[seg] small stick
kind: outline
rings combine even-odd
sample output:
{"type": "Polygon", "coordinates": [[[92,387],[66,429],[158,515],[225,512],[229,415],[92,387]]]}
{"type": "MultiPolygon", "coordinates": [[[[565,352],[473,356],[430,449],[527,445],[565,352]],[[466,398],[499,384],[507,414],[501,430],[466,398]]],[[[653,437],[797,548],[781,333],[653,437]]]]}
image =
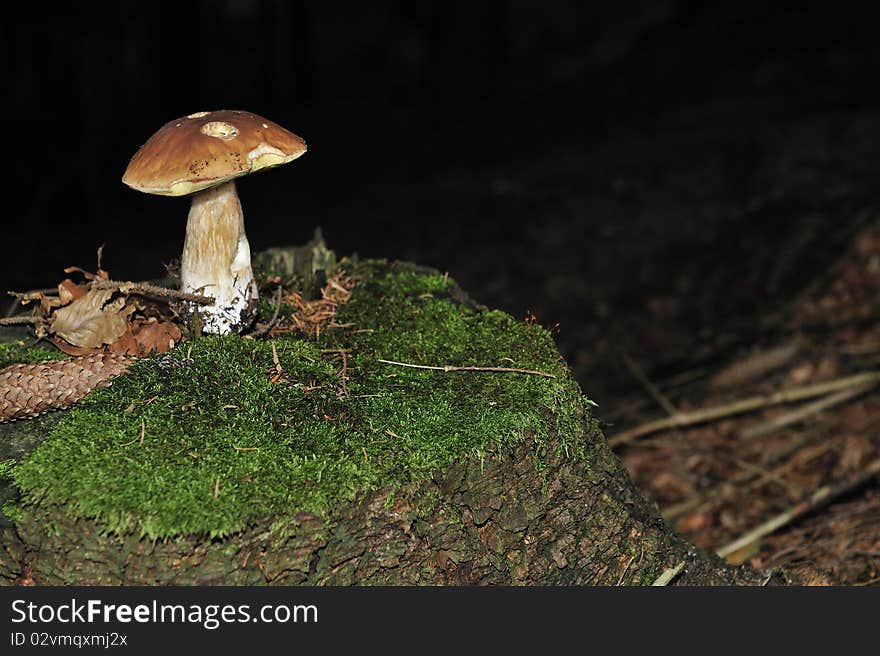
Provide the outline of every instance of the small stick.
{"type": "Polygon", "coordinates": [[[115,289],[128,293],[132,292],[166,298],[173,298],[188,301],[202,305],[211,305],[215,301],[214,297],[180,291],[154,285],[147,283],[141,283],[126,281],[118,281],[97,279],[91,282],[93,288],[100,289],[115,289]]]}
{"type": "Polygon", "coordinates": [[[772,433],[779,429],[801,421],[806,418],[859,396],[872,388],[874,384],[867,385],[843,390],[835,394],[830,395],[766,422],[752,426],[744,430],[739,436],[743,439],[751,439],[772,433]]]}
{"type": "Polygon", "coordinates": [[[803,501],[756,527],[735,540],[719,548],[716,552],[719,556],[725,558],[816,509],[828,502],[857,488],[880,473],[880,457],[870,463],[865,469],[850,479],[836,485],[826,485],[816,490],[807,500],[803,501]]]}
{"type": "Polygon", "coordinates": [[[134,440],[125,443],[120,445],[119,444],[120,448],[129,446],[134,443],[138,441],[139,446],[143,446],[145,435],[145,422],[143,418],[141,418],[141,423],[139,437],[134,440]]]}
{"type": "Polygon", "coordinates": [[[520,373],[524,374],[535,375],[550,378],[555,378],[555,374],[533,370],[517,368],[495,367],[463,366],[446,365],[440,366],[434,366],[422,365],[393,361],[382,359],[378,359],[379,362],[399,366],[420,369],[448,372],[464,372],[462,371],[477,372],[520,373]]]}
{"type": "Polygon", "coordinates": [[[795,337],[780,345],[754,352],[722,369],[709,379],[709,387],[714,388],[730,388],[760,379],[769,373],[779,369],[791,362],[803,349],[806,344],[799,338],[795,337]]]}
{"type": "Polygon", "coordinates": [[[668,586],[683,570],[686,564],[686,561],[682,561],[674,567],[665,569],[652,584],[652,586],[668,586]]]}
{"type": "Polygon", "coordinates": [[[877,383],[880,379],[880,371],[871,371],[822,383],[785,390],[764,396],[749,397],[732,403],[691,412],[679,412],[672,416],[646,423],[611,437],[607,441],[612,447],[631,442],[639,438],[670,428],[681,428],[739,414],[743,414],[772,405],[803,400],[854,387],[877,383]]]}
{"type": "Polygon", "coordinates": [[[664,410],[670,416],[675,416],[679,411],[664,394],[649,379],[640,365],[624,351],[621,356],[630,373],[642,384],[654,399],[664,410]]]}
{"type": "Polygon", "coordinates": [[[277,323],[281,306],[282,286],[278,285],[275,295],[274,302],[274,311],[272,316],[267,323],[257,328],[246,337],[250,338],[255,338],[260,337],[268,333],[277,323]]]}
{"type": "Polygon", "coordinates": [[[869,355],[880,351],[880,340],[863,344],[859,344],[848,346],[842,346],[838,349],[840,353],[847,355],[869,355]]]}
{"type": "Polygon", "coordinates": [[[15,297],[15,300],[9,305],[4,314],[6,318],[12,317],[24,299],[33,300],[38,299],[40,294],[57,294],[58,289],[54,287],[52,288],[46,288],[38,290],[32,290],[22,294],[15,292],[8,292],[9,295],[15,297]]]}
{"type": "MultiPolygon", "coordinates": [[[[617,587],[621,586],[632,564],[635,560],[635,555],[633,554],[627,563],[616,584],[617,587]]],[[[642,557],[644,552],[644,549],[642,549],[642,557]]]]}
{"type": "Polygon", "coordinates": [[[732,458],[732,462],[747,474],[753,474],[752,480],[756,477],[760,482],[771,481],[789,490],[791,496],[796,497],[802,495],[802,489],[787,481],[781,475],[758,464],[753,463],[737,458],[732,458]]]}
{"type": "MultiPolygon", "coordinates": [[[[668,521],[675,520],[714,500],[721,495],[728,484],[741,485],[747,484],[764,475],[753,470],[746,470],[728,480],[719,482],[687,499],[662,509],[661,515],[668,521]]],[[[761,466],[765,469],[783,460],[787,457],[795,453],[806,444],[813,440],[815,435],[797,435],[788,443],[773,453],[769,457],[761,466]]],[[[766,472],[778,478],[780,469],[790,468],[790,463],[766,472]]],[[[759,481],[764,481],[763,477],[759,481]]]]}
{"type": "Polygon", "coordinates": [[[273,363],[277,373],[282,373],[283,369],[280,363],[280,360],[278,356],[275,343],[274,342],[271,344],[273,363]]]}
{"type": "Polygon", "coordinates": [[[59,301],[60,305],[59,297],[54,295],[45,295],[38,291],[22,293],[11,291],[7,294],[16,298],[16,301],[7,316],[11,316],[11,315],[19,305],[25,306],[32,301],[41,301],[44,299],[51,301],[59,301]]]}
{"type": "Polygon", "coordinates": [[[11,325],[38,324],[44,320],[40,317],[30,316],[22,316],[20,317],[14,317],[0,318],[0,325],[6,326],[11,325]]]}

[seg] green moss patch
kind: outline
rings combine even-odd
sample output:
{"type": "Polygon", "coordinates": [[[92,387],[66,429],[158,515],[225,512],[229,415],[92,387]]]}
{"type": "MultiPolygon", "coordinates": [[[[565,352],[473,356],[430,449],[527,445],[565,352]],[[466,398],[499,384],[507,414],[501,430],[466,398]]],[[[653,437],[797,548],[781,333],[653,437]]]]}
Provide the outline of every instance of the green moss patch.
{"type": "Polygon", "coordinates": [[[57,349],[53,347],[31,344],[28,342],[34,342],[32,338],[27,341],[23,340],[16,340],[4,341],[2,332],[0,332],[0,369],[4,368],[15,363],[37,362],[46,360],[61,359],[68,356],[57,349]]]}
{"type": "Polygon", "coordinates": [[[67,413],[38,448],[15,467],[13,474],[29,512],[39,512],[42,504],[61,505],[73,516],[95,518],[109,531],[133,533],[154,538],[186,534],[221,536],[241,529],[257,519],[305,511],[328,517],[335,506],[361,492],[426,480],[458,458],[503,455],[530,437],[540,445],[554,434],[560,448],[581,453],[578,411],[585,402],[546,330],[497,311],[471,308],[452,300],[454,284],[443,276],[360,266],[356,291],[336,319],[347,327],[326,330],[316,342],[293,337],[262,341],[237,337],[203,338],[177,347],[167,356],[142,359],[126,374],[67,413]],[[510,373],[428,371],[383,364],[381,359],[429,365],[522,367],[552,373],[556,378],[510,373]],[[284,372],[276,370],[275,353],[284,372]]]}

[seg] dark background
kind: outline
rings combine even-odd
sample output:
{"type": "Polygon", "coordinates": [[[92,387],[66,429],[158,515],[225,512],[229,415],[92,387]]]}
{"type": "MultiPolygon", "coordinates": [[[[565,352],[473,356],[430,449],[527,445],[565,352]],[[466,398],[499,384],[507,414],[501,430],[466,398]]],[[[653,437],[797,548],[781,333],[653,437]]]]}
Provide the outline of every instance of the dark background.
{"type": "Polygon", "coordinates": [[[870,3],[648,0],[530,2],[523,0],[352,3],[268,0],[176,1],[104,3],[9,3],[2,19],[4,110],[3,286],[19,290],[55,284],[68,264],[94,268],[96,246],[105,244],[104,266],[118,279],[157,278],[181,250],[188,200],[146,196],[121,185],[121,175],[136,148],[167,120],[197,111],[223,108],[255,111],[305,137],[310,151],[294,164],[240,181],[239,187],[252,249],[305,242],[318,224],[337,253],[416,260],[448,272],[479,300],[521,316],[533,310],[544,325],[559,324],[558,341],[588,393],[602,401],[613,393],[619,352],[625,350],[659,373],[699,357],[702,340],[729,333],[733,341],[760,338],[758,314],[783,304],[830,265],[874,209],[880,134],[877,119],[880,42],[870,3]]]}

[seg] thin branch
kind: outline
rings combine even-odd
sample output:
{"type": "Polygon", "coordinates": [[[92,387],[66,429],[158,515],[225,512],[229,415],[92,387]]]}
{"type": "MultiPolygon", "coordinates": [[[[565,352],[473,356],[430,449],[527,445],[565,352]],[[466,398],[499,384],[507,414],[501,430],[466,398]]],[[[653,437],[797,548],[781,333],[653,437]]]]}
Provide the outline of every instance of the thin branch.
{"type": "Polygon", "coordinates": [[[31,290],[25,293],[21,293],[10,291],[7,294],[16,298],[7,308],[3,316],[6,318],[12,317],[22,303],[23,300],[35,300],[40,298],[40,294],[57,294],[57,288],[46,288],[38,290],[31,290]]]}
{"type": "Polygon", "coordinates": [[[665,569],[652,584],[652,586],[668,586],[683,570],[686,564],[686,561],[682,561],[674,567],[665,569]]]}
{"type": "Polygon", "coordinates": [[[750,439],[770,434],[784,427],[800,422],[805,419],[837,405],[844,403],[863,394],[873,388],[876,383],[843,390],[825,397],[768,421],[749,427],[740,433],[741,439],[750,439]]]}
{"type": "Polygon", "coordinates": [[[93,288],[102,289],[116,289],[128,294],[132,292],[164,298],[173,298],[188,301],[202,305],[210,305],[214,303],[215,297],[185,292],[158,286],[147,283],[140,283],[128,281],[118,281],[97,279],[91,282],[93,288]]]}
{"type": "MultiPolygon", "coordinates": [[[[760,482],[772,479],[753,470],[746,470],[725,481],[721,481],[710,487],[697,493],[689,498],[667,507],[663,508],[661,514],[668,521],[673,521],[720,497],[725,491],[728,485],[744,485],[749,484],[756,479],[760,482]]],[[[782,461],[816,438],[814,434],[798,434],[789,442],[771,454],[762,464],[763,468],[773,466],[782,461]]],[[[767,472],[774,477],[778,476],[779,470],[790,466],[790,462],[767,472]]]]}
{"type": "MultiPolygon", "coordinates": [[[[635,555],[633,554],[627,563],[616,584],[618,587],[622,585],[625,578],[632,564],[635,560],[635,555]]],[[[644,554],[644,547],[642,547],[639,559],[640,564],[644,554]]]]}
{"type": "Polygon", "coordinates": [[[250,339],[261,337],[269,333],[269,332],[277,323],[282,303],[281,302],[283,288],[278,284],[276,291],[274,301],[274,311],[272,316],[266,324],[259,326],[252,332],[245,337],[252,338],[250,339]]]}
{"type": "Polygon", "coordinates": [[[792,507],[744,534],[735,540],[719,548],[716,552],[719,556],[725,558],[764,537],[787,525],[806,514],[815,510],[826,503],[857,488],[880,473],[880,457],[870,463],[866,468],[855,476],[836,485],[826,485],[818,489],[806,500],[792,507]]]}
{"type": "Polygon", "coordinates": [[[516,368],[496,367],[462,366],[447,365],[437,366],[420,365],[416,364],[393,361],[382,359],[378,359],[379,362],[399,366],[411,368],[449,372],[487,372],[510,373],[517,373],[541,376],[548,378],[555,378],[556,376],[551,373],[527,369],[516,368]]]}
{"type": "Polygon", "coordinates": [[[678,410],[671,402],[648,377],[639,364],[627,353],[623,352],[621,355],[624,363],[630,372],[646,389],[652,397],[664,410],[669,416],[673,416],[677,414],[678,410]]]}
{"type": "Polygon", "coordinates": [[[646,423],[608,438],[608,443],[613,447],[628,443],[645,436],[671,428],[683,428],[718,419],[754,411],[768,406],[803,400],[839,391],[845,389],[877,383],[880,379],[880,371],[872,371],[830,381],[777,392],[770,395],[751,397],[720,406],[698,410],[693,412],[679,412],[672,416],[646,423]]]}
{"type": "MultiPolygon", "coordinates": [[[[16,298],[19,303],[24,304],[27,302],[35,300],[39,300],[45,297],[56,299],[58,298],[57,294],[43,293],[43,290],[33,290],[26,292],[7,291],[8,295],[16,298]]],[[[50,290],[50,292],[57,292],[57,290],[50,290]]]]}
{"type": "Polygon", "coordinates": [[[41,317],[31,316],[21,316],[17,317],[0,318],[0,326],[19,325],[32,324],[30,325],[42,323],[43,319],[41,317]]]}

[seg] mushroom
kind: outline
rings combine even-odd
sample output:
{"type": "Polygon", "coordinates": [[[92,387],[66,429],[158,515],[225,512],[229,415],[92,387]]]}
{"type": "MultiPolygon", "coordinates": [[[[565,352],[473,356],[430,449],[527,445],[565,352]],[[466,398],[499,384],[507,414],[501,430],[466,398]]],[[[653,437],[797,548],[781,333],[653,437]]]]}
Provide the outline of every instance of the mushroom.
{"type": "Polygon", "coordinates": [[[133,156],[122,179],[126,185],[141,192],[169,196],[193,195],[189,213],[180,271],[181,290],[212,296],[214,304],[200,307],[191,304],[185,308],[189,314],[198,314],[202,332],[216,334],[239,333],[254,321],[257,310],[258,293],[251,266],[250,247],[245,233],[242,209],[233,179],[261,170],[285,164],[301,156],[306,150],[305,142],[297,135],[262,117],[246,111],[223,110],[196,113],[171,121],[158,130],[133,156]]]}

